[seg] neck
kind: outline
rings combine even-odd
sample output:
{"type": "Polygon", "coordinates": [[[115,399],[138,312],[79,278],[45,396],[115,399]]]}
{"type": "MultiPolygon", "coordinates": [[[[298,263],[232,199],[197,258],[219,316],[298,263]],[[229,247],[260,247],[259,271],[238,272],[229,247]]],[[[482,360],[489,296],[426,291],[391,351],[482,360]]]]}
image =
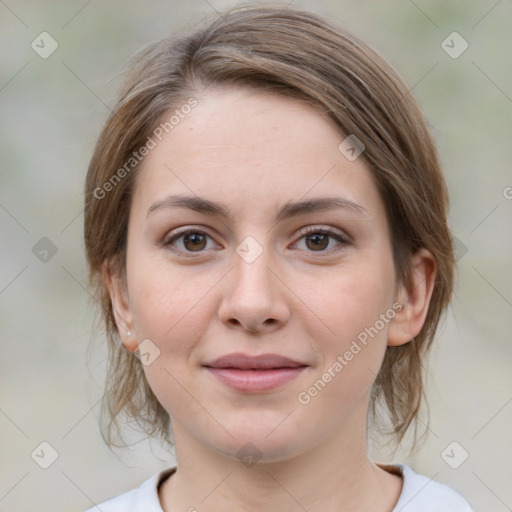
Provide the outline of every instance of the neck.
{"type": "MultiPolygon", "coordinates": [[[[268,512],[270,503],[272,509],[302,512],[347,512],[355,510],[391,511],[398,500],[402,485],[401,478],[385,471],[368,459],[364,426],[347,425],[348,431],[364,433],[358,438],[347,434],[346,429],[338,431],[318,445],[290,459],[274,462],[260,462],[249,466],[213,450],[189,436],[176,422],[173,431],[175,441],[178,469],[160,488],[160,501],[165,512],[177,510],[216,512],[268,512]]],[[[365,417],[352,419],[357,423],[365,417]]]]}

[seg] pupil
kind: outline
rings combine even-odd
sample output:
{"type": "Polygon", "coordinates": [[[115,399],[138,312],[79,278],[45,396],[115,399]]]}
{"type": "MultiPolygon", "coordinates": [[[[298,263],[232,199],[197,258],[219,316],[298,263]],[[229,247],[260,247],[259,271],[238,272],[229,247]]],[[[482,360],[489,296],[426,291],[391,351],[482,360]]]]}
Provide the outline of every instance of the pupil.
{"type": "Polygon", "coordinates": [[[313,245],[317,248],[321,248],[322,249],[326,247],[325,241],[328,239],[327,235],[321,234],[315,234],[317,235],[312,235],[311,234],[310,239],[314,239],[315,241],[313,245]],[[320,245],[317,243],[320,242],[320,245]]]}
{"type": "Polygon", "coordinates": [[[201,244],[203,241],[203,246],[204,244],[203,235],[199,234],[190,234],[185,236],[185,244],[187,244],[187,242],[192,242],[192,246],[196,248],[202,248],[201,244]]]}

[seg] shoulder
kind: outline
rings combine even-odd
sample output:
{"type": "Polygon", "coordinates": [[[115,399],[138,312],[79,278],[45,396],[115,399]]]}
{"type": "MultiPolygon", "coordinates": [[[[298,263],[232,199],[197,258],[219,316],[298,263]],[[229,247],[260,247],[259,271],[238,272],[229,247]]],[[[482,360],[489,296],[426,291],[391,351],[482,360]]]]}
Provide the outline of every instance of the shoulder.
{"type": "Polygon", "coordinates": [[[394,464],[393,466],[398,469],[403,478],[403,487],[398,501],[392,512],[473,512],[472,508],[466,500],[457,492],[448,486],[438,482],[426,476],[415,473],[411,468],[403,464],[394,464]]]}
{"type": "Polygon", "coordinates": [[[160,483],[171,475],[176,470],[176,466],[155,474],[144,482],[138,487],[94,506],[83,512],[163,512],[160,503],[158,495],[158,488],[160,483]]]}

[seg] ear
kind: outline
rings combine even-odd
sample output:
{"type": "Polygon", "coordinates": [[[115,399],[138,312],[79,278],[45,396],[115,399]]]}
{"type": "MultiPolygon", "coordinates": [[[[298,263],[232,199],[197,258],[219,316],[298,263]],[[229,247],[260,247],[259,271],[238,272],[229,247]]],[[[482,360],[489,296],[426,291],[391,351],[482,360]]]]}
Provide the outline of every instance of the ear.
{"type": "Polygon", "coordinates": [[[412,282],[409,287],[402,285],[398,291],[396,299],[402,306],[390,323],[388,334],[388,346],[397,346],[402,345],[412,340],[421,330],[424,324],[427,314],[434,286],[436,271],[436,266],[435,259],[429,251],[425,249],[420,249],[413,257],[413,265],[412,282]]]}
{"type": "Polygon", "coordinates": [[[132,352],[136,350],[138,345],[133,326],[133,318],[131,312],[127,286],[123,278],[118,273],[113,271],[110,262],[105,262],[102,267],[102,274],[110,295],[114,315],[118,331],[123,344],[128,351],[132,352]]]}

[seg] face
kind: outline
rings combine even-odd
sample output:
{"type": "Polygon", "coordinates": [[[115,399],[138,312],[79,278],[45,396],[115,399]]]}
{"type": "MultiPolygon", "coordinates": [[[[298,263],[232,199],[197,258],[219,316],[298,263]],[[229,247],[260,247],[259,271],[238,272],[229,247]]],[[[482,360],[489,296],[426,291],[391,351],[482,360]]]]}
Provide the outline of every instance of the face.
{"type": "Polygon", "coordinates": [[[137,176],[129,220],[127,251],[127,290],[124,302],[118,301],[115,309],[135,334],[124,345],[132,351],[142,341],[148,349],[144,369],[152,390],[171,416],[173,427],[194,442],[233,458],[248,441],[255,445],[265,460],[283,460],[311,449],[330,437],[365,427],[369,391],[382,361],[395,311],[395,274],[385,209],[372,177],[362,158],[349,161],[337,148],[345,138],[333,122],[306,103],[266,93],[235,89],[218,89],[198,98],[198,105],[150,152],[137,176]],[[235,353],[253,356],[272,354],[293,360],[296,369],[222,370],[205,367],[217,358],[235,353]],[[225,217],[197,202],[194,210],[186,200],[174,205],[170,195],[209,201],[224,209],[225,217]],[[310,209],[290,207],[302,202],[310,202],[310,209]],[[338,199],[327,207],[317,200],[338,199]]]}

